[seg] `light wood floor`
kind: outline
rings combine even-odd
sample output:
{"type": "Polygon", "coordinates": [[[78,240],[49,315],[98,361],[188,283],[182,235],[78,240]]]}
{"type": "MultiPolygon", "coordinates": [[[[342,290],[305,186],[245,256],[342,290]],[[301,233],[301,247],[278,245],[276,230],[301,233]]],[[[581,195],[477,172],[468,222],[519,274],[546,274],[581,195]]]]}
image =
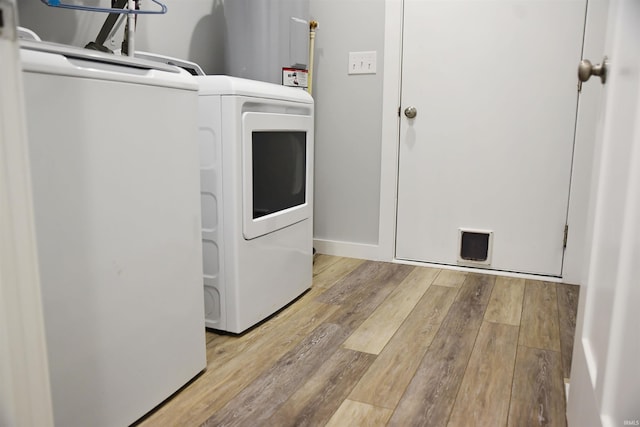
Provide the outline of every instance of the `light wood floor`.
{"type": "Polygon", "coordinates": [[[314,286],[307,294],[272,318],[239,337],[207,332],[207,371],[140,422],[141,426],[388,426],[565,426],[564,378],[569,376],[578,292],[576,286],[319,255],[314,262],[314,286]]]}

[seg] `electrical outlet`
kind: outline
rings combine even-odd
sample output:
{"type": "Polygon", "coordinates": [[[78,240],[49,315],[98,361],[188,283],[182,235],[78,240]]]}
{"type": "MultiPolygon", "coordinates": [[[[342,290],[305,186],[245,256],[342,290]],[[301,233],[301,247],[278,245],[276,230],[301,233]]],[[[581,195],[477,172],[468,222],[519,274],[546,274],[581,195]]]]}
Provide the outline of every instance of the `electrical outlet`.
{"type": "Polygon", "coordinates": [[[367,51],[365,52],[349,52],[349,65],[348,74],[376,74],[376,63],[377,51],[367,51]]]}

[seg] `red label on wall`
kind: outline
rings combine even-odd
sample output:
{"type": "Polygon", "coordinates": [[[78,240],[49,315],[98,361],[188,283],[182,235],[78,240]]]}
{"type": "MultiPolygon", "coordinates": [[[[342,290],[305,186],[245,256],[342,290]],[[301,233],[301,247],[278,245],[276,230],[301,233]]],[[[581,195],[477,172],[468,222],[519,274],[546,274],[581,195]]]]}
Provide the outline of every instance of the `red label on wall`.
{"type": "Polygon", "coordinates": [[[306,88],[308,87],[308,71],[304,69],[288,68],[282,68],[282,83],[284,86],[306,88]]]}

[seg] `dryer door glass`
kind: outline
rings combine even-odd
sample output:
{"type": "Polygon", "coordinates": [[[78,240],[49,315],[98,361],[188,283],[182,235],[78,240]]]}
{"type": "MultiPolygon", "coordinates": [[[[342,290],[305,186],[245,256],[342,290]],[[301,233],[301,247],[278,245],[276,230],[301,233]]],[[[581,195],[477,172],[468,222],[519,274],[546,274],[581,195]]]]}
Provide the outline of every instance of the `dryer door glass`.
{"type": "Polygon", "coordinates": [[[306,132],[296,131],[254,131],[252,135],[253,213],[254,219],[303,204],[306,200],[306,132]]]}

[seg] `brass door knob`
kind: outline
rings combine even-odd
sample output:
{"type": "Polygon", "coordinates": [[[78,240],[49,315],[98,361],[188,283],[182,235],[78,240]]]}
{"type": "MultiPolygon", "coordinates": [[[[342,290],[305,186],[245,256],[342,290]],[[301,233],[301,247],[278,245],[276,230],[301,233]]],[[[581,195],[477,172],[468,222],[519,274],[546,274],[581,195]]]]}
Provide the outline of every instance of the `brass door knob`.
{"type": "Polygon", "coordinates": [[[605,56],[601,64],[594,65],[587,59],[583,59],[580,63],[578,69],[578,77],[581,82],[587,82],[591,76],[596,76],[600,77],[602,84],[606,84],[607,70],[607,57],[605,56]]]}

